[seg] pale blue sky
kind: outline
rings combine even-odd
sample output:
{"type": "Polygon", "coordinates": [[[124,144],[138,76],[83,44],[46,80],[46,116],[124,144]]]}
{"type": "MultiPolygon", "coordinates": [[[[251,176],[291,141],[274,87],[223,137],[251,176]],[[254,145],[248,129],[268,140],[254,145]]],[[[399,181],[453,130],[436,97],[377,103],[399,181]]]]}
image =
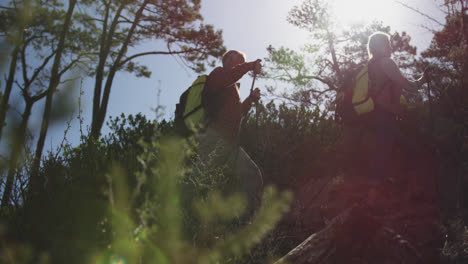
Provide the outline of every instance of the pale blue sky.
{"type": "MultiPolygon", "coordinates": [[[[225,45],[229,49],[237,49],[246,53],[248,61],[267,56],[266,47],[270,44],[277,47],[284,46],[296,49],[302,46],[308,39],[307,33],[287,23],[286,18],[289,11],[293,6],[301,4],[303,0],[202,0],[202,13],[205,24],[212,24],[218,29],[222,29],[225,45]]],[[[197,76],[173,56],[148,56],[140,59],[142,63],[146,64],[152,72],[151,78],[137,78],[127,73],[118,73],[113,86],[106,120],[111,116],[116,116],[122,113],[129,114],[143,113],[150,119],[154,119],[155,115],[152,110],[157,104],[158,87],[161,91],[160,96],[160,104],[165,107],[165,118],[173,118],[174,109],[180,95],[197,76]]],[[[419,52],[425,49],[429,44],[432,34],[421,26],[436,27],[435,23],[429,25],[426,19],[392,0],[369,1],[361,0],[352,1],[359,7],[354,11],[348,9],[354,8],[348,4],[348,0],[337,0],[337,4],[352,13],[352,17],[370,19],[362,5],[373,2],[380,3],[373,6],[372,17],[381,19],[394,30],[407,31],[413,38],[412,44],[418,46],[419,52]]],[[[83,104],[85,127],[90,125],[90,116],[92,104],[92,81],[86,79],[83,84],[84,91],[83,104]]],[[[443,23],[443,15],[438,11],[433,0],[403,0],[410,5],[416,6],[421,10],[436,17],[443,23]]],[[[46,145],[47,150],[61,142],[63,135],[64,126],[59,125],[50,130],[46,145]]],[[[68,138],[74,144],[79,141],[79,123],[74,119],[68,138]]],[[[246,75],[241,81],[241,98],[245,98],[248,94],[252,79],[246,75]]],[[[152,42],[139,47],[139,50],[144,51],[159,47],[160,43],[152,42]]],[[[43,114],[41,107],[35,105],[34,112],[43,114]]],[[[38,127],[32,126],[31,130],[36,131],[38,127]]],[[[262,87],[262,83],[258,82],[256,86],[262,87]]],[[[104,128],[102,132],[107,133],[108,129],[104,128]]]]}

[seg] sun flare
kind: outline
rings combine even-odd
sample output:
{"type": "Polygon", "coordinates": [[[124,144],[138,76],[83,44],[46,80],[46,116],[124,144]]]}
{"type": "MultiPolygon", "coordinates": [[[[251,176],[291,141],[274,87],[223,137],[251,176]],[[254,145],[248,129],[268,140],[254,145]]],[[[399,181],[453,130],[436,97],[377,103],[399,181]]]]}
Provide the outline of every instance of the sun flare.
{"type": "Polygon", "coordinates": [[[345,26],[350,24],[363,23],[368,23],[374,20],[378,20],[383,21],[396,14],[392,14],[395,9],[395,2],[391,0],[378,0],[380,1],[372,0],[335,0],[331,3],[332,7],[332,11],[334,19],[338,26],[345,26]]]}

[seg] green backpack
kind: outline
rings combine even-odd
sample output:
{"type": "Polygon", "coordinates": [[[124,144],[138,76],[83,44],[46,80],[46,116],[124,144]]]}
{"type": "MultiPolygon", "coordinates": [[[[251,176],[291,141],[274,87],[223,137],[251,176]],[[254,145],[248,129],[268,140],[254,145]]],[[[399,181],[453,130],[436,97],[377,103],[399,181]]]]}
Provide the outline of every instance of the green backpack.
{"type": "Polygon", "coordinates": [[[367,63],[366,65],[361,67],[356,70],[350,72],[349,74],[345,76],[343,85],[340,88],[335,101],[336,103],[336,113],[335,111],[336,118],[346,124],[353,124],[359,122],[367,114],[373,112],[375,106],[373,96],[376,92],[372,85],[369,75],[369,67],[367,63]]]}
{"type": "Polygon", "coordinates": [[[189,135],[193,133],[199,129],[204,125],[204,115],[205,111],[202,105],[202,96],[203,90],[205,86],[207,75],[201,75],[197,77],[197,78],[188,89],[187,88],[180,97],[179,102],[176,106],[174,122],[179,131],[183,135],[189,135]]]}

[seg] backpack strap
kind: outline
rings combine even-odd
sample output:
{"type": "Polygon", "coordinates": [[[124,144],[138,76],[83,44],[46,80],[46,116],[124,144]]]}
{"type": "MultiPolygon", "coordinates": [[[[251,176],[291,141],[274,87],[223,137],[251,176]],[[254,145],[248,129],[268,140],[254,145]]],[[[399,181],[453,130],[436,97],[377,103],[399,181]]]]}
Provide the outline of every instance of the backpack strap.
{"type": "Polygon", "coordinates": [[[202,108],[202,105],[200,104],[191,111],[183,116],[183,119],[185,119],[196,112],[202,108]]]}
{"type": "MultiPolygon", "coordinates": [[[[188,117],[191,115],[195,113],[203,107],[201,103],[200,105],[199,105],[193,109],[188,113],[184,115],[183,114],[183,119],[189,118],[188,117]]],[[[206,83],[206,79],[205,81],[200,81],[191,85],[189,89],[195,86],[206,83]]]]}
{"type": "Polygon", "coordinates": [[[216,87],[208,86],[208,85],[213,77],[211,72],[211,74],[207,76],[205,84],[205,88],[202,93],[202,101],[201,105],[205,110],[205,121],[209,123],[210,123],[215,120],[216,116],[216,114],[223,103],[224,100],[220,89],[216,89],[216,87]]]}

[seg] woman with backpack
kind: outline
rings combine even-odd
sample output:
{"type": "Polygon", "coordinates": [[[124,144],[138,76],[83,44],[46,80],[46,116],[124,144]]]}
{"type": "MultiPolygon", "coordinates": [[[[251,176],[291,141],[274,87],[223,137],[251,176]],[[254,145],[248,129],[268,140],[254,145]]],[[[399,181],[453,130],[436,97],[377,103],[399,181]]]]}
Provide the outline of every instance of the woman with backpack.
{"type": "Polygon", "coordinates": [[[379,190],[386,171],[388,171],[386,162],[390,156],[394,142],[396,141],[407,149],[413,156],[417,154],[417,147],[400,129],[397,122],[397,117],[402,115],[402,107],[400,104],[400,98],[403,90],[413,93],[417,93],[423,82],[424,76],[417,80],[413,81],[407,79],[401,72],[395,62],[391,59],[392,49],[389,35],[382,32],[376,32],[369,37],[367,47],[370,59],[368,64],[369,70],[369,78],[373,88],[372,97],[375,106],[370,124],[375,136],[375,141],[374,148],[371,154],[369,168],[369,177],[368,182],[369,186],[368,197],[367,201],[369,206],[375,206],[377,197],[382,190],[379,190]]]}

